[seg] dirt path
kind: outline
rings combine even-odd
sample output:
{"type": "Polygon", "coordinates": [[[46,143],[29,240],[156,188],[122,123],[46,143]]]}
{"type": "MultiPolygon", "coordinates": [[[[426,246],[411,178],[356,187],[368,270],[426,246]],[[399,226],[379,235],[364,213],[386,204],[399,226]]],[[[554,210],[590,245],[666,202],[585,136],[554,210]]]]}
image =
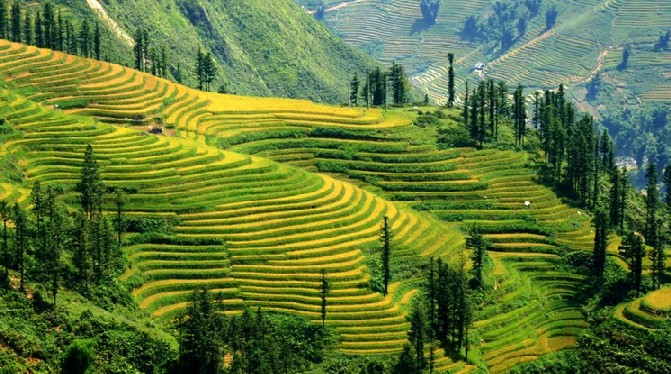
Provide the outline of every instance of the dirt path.
{"type": "Polygon", "coordinates": [[[101,3],[97,0],[87,0],[89,7],[93,10],[98,13],[99,17],[109,25],[115,33],[129,45],[134,47],[135,43],[133,38],[129,36],[127,32],[120,27],[108,14],[103,7],[101,3]]]}
{"type": "MultiPolygon", "coordinates": [[[[325,9],[324,11],[327,12],[338,10],[343,8],[351,4],[362,2],[367,0],[355,0],[353,1],[346,1],[334,6],[325,9]]],[[[315,14],[317,10],[308,10],[309,15],[310,14],[315,14]]]]}

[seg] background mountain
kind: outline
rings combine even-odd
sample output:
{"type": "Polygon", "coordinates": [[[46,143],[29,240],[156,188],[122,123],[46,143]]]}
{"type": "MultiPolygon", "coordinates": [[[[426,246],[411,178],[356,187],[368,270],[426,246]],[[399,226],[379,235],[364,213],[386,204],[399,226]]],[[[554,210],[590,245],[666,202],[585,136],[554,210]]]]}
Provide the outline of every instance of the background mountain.
{"type": "Polygon", "coordinates": [[[491,1],[487,0],[442,0],[436,20],[423,17],[419,0],[362,0],[345,3],[339,1],[297,0],[310,10],[325,6],[323,22],[350,43],[363,49],[385,64],[396,62],[404,65],[413,82],[437,102],[445,102],[447,95],[447,53],[456,53],[457,89],[463,93],[464,81],[491,78],[524,85],[528,92],[555,88],[561,83],[568,85],[568,91],[583,110],[591,112],[608,127],[616,141],[620,156],[634,156],[639,167],[647,158],[655,158],[666,164],[671,152],[671,126],[669,106],[671,99],[671,50],[667,33],[671,28],[671,3],[666,0],[580,0],[576,1],[540,0],[491,1]],[[474,71],[473,66],[480,61],[486,65],[483,73],[474,71]],[[556,20],[552,23],[552,9],[556,10],[556,20]]]}
{"type": "MultiPolygon", "coordinates": [[[[53,4],[73,16],[77,23],[83,19],[102,20],[104,51],[102,58],[133,66],[133,50],[130,43],[138,28],[147,29],[151,46],[158,54],[163,46],[168,50],[171,76],[178,76],[178,67],[186,85],[195,85],[195,62],[198,48],[212,53],[218,67],[217,79],[212,86],[216,90],[223,84],[228,92],[251,95],[303,98],[334,103],[346,101],[348,76],[376,63],[371,58],[344,43],[293,2],[278,0],[246,0],[220,1],[178,0],[159,1],[141,0],[90,0],[85,1],[57,0],[53,4]]],[[[23,8],[39,10],[43,4],[25,0],[23,8]]]]}

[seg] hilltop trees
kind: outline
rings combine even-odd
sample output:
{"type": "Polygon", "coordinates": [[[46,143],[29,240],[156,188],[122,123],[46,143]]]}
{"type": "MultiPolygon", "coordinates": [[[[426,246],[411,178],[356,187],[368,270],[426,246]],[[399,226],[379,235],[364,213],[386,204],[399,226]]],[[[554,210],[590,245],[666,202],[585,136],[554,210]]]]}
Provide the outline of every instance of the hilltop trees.
{"type": "Polygon", "coordinates": [[[197,55],[196,66],[197,88],[200,90],[210,91],[210,85],[216,77],[216,66],[213,58],[211,53],[204,53],[199,49],[197,55]]]}
{"type": "Polygon", "coordinates": [[[545,18],[546,20],[546,31],[550,30],[555,26],[559,13],[556,7],[554,6],[553,6],[546,10],[545,18]]]}
{"type": "Polygon", "coordinates": [[[438,16],[440,5],[440,0],[421,0],[420,7],[423,17],[425,21],[431,23],[435,23],[438,16]]]}

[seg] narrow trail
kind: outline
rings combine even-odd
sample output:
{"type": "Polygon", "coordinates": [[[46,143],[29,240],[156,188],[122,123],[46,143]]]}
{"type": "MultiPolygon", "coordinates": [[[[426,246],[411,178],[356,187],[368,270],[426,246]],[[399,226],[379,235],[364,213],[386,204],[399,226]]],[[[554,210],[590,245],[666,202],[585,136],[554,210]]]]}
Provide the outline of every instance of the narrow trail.
{"type": "Polygon", "coordinates": [[[129,45],[134,47],[135,43],[133,38],[114,21],[108,14],[103,7],[101,3],[97,0],[86,0],[89,6],[93,11],[98,13],[99,17],[109,25],[115,33],[129,45]]]}
{"type": "MultiPolygon", "coordinates": [[[[353,1],[346,1],[342,2],[337,5],[324,9],[325,12],[328,12],[338,10],[343,8],[349,5],[365,1],[367,0],[355,0],[353,1]]],[[[307,12],[310,14],[315,14],[317,10],[308,10],[307,12]]]]}

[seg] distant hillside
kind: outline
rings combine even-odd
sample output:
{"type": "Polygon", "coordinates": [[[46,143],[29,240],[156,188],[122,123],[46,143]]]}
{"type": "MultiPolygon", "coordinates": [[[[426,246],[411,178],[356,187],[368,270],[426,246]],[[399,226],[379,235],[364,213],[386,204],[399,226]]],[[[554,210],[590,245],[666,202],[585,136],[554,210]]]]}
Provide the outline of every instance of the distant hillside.
{"type": "Polygon", "coordinates": [[[447,95],[447,53],[456,53],[457,91],[462,94],[465,80],[478,80],[482,77],[523,84],[529,94],[532,90],[552,88],[564,83],[581,108],[603,119],[617,141],[619,154],[633,156],[640,165],[646,157],[655,157],[663,164],[670,156],[671,130],[671,47],[659,45],[660,36],[671,29],[671,3],[667,0],[579,0],[575,1],[543,0],[530,1],[510,0],[495,2],[504,6],[494,12],[494,2],[486,0],[443,0],[435,25],[423,20],[419,0],[362,0],[345,2],[328,0],[297,0],[302,5],[314,10],[320,3],[325,6],[324,23],[351,44],[362,48],[384,63],[398,62],[404,65],[413,83],[438,102],[445,102],[447,95]],[[512,34],[511,46],[501,49],[501,29],[492,25],[507,12],[512,13],[505,26],[512,34]],[[546,11],[554,7],[558,10],[555,26],[546,31],[546,11]],[[621,65],[625,46],[629,46],[631,54],[627,66],[621,65]],[[472,16],[478,26],[465,32],[466,21],[472,16]],[[479,61],[486,65],[482,75],[472,69],[479,61]],[[590,96],[587,91],[598,72],[599,76],[590,96]],[[541,5],[531,16],[529,4],[541,5]],[[525,25],[517,23],[523,14],[527,14],[525,25]]]}
{"type": "MultiPolygon", "coordinates": [[[[324,102],[339,103],[346,100],[347,79],[356,71],[362,71],[376,63],[364,54],[345,44],[293,2],[277,0],[239,0],[214,2],[198,0],[169,0],[165,1],[133,0],[89,0],[85,1],[53,0],[57,8],[66,9],[74,19],[102,20],[104,42],[109,42],[103,49],[103,58],[127,65],[133,65],[133,51],[127,36],[133,36],[138,28],[148,29],[151,45],[159,51],[162,46],[168,49],[171,75],[176,76],[179,67],[187,85],[195,85],[195,62],[198,46],[213,53],[218,67],[218,76],[213,85],[214,91],[223,84],[228,92],[251,95],[305,98],[324,102]],[[92,10],[101,6],[104,12],[92,10]]],[[[26,0],[23,7],[37,11],[43,4],[26,0]]]]}

